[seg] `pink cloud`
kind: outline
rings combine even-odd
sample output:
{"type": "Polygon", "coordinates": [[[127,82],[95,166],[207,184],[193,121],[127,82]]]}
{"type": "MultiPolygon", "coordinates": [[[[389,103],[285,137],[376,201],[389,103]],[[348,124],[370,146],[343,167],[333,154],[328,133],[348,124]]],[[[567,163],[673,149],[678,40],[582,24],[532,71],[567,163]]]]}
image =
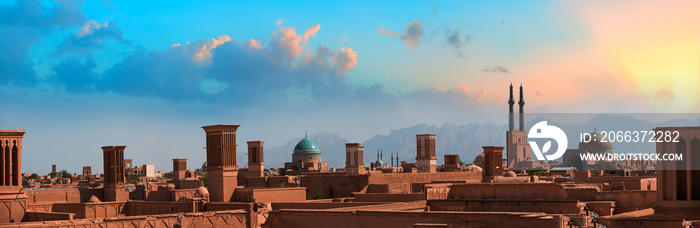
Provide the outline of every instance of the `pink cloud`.
{"type": "Polygon", "coordinates": [[[278,31],[273,34],[273,41],[275,45],[281,52],[284,57],[288,59],[293,59],[297,58],[301,55],[303,48],[299,44],[302,40],[301,36],[297,35],[295,31],[291,28],[287,27],[280,27],[278,31]]]}
{"type": "Polygon", "coordinates": [[[675,99],[675,95],[674,95],[673,91],[672,91],[668,89],[661,89],[655,94],[654,99],[655,101],[660,103],[666,106],[675,99]]]}
{"type": "Polygon", "coordinates": [[[251,39],[245,42],[244,41],[244,46],[257,49],[259,50],[262,49],[261,41],[253,40],[255,39],[251,39]]]}
{"type": "Polygon", "coordinates": [[[195,54],[194,52],[194,57],[195,61],[199,62],[211,59],[212,56],[210,52],[211,50],[224,43],[232,40],[229,36],[223,35],[215,39],[213,39],[205,41],[201,46],[197,48],[195,54]]]}
{"type": "MultiPolygon", "coordinates": [[[[453,91],[459,96],[465,96],[471,100],[477,102],[482,102],[486,103],[497,102],[499,101],[499,97],[497,93],[488,94],[486,90],[487,89],[475,87],[471,91],[465,83],[461,83],[459,87],[455,88],[453,91]]],[[[444,86],[442,89],[444,90],[444,86]]]]}
{"type": "Polygon", "coordinates": [[[390,30],[388,30],[383,27],[380,29],[376,31],[381,35],[384,36],[389,35],[387,36],[395,37],[399,35],[399,34],[390,30]]]}
{"type": "Polygon", "coordinates": [[[409,49],[417,48],[418,47],[418,43],[421,37],[425,34],[420,22],[418,19],[413,22],[409,23],[405,28],[405,31],[404,33],[401,37],[400,36],[401,40],[405,41],[409,49]]]}
{"type": "Polygon", "coordinates": [[[315,37],[316,31],[317,33],[320,29],[320,24],[316,24],[318,25],[312,26],[307,30],[303,33],[302,37],[302,41],[307,42],[309,37],[315,37]]]}
{"type": "Polygon", "coordinates": [[[335,68],[340,72],[344,74],[353,67],[357,65],[358,63],[356,57],[357,57],[357,53],[350,48],[344,49],[346,48],[343,48],[335,52],[335,54],[332,59],[335,65],[335,68]]]}

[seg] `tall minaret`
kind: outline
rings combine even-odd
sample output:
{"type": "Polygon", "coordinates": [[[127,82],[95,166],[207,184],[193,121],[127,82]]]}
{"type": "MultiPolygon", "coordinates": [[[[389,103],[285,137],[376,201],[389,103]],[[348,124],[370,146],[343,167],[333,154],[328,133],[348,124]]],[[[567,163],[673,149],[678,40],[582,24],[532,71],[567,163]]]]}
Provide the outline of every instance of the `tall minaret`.
{"type": "Polygon", "coordinates": [[[519,105],[519,122],[520,120],[519,130],[523,131],[524,129],[524,106],[525,102],[523,96],[523,87],[521,82],[520,91],[520,98],[518,103],[519,105]]]}
{"type": "Polygon", "coordinates": [[[514,128],[514,116],[513,107],[515,102],[513,98],[513,87],[511,82],[510,89],[510,98],[508,102],[509,106],[509,131],[512,131],[514,128]]]}
{"type": "Polygon", "coordinates": [[[397,151],[396,156],[396,166],[398,167],[402,166],[401,165],[399,161],[399,155],[397,151]]]}
{"type": "Polygon", "coordinates": [[[394,157],[392,152],[391,154],[391,160],[390,158],[391,162],[391,167],[394,167],[394,157]]]}

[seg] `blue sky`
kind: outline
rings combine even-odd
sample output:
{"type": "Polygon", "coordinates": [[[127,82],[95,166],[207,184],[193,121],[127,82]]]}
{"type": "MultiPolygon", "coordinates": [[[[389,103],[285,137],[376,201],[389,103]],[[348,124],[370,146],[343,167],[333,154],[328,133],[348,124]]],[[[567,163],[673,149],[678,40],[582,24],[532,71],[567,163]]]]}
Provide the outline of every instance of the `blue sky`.
{"type": "Polygon", "coordinates": [[[279,146],[304,133],[333,132],[356,142],[400,128],[420,123],[430,124],[487,122],[506,123],[507,88],[510,82],[525,84],[527,112],[695,112],[700,110],[698,67],[698,25],[696,0],[662,5],[653,1],[624,1],[613,4],[600,1],[565,3],[554,1],[521,2],[503,1],[378,2],[276,1],[219,1],[201,2],[179,1],[114,2],[106,1],[0,1],[0,87],[1,101],[0,125],[4,129],[25,129],[24,172],[48,173],[51,163],[77,173],[84,164],[101,171],[101,145],[127,145],[126,154],[137,164],[156,164],[156,170],[170,170],[170,158],[189,158],[191,168],[203,163],[204,133],[199,127],[211,124],[239,124],[239,144],[249,140],[265,140],[267,146],[279,146]]]}

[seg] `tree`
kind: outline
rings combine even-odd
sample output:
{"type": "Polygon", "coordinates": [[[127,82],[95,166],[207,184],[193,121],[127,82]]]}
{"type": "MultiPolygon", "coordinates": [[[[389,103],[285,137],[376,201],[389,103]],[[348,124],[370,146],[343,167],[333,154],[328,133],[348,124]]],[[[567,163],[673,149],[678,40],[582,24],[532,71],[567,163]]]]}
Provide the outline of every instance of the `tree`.
{"type": "Polygon", "coordinates": [[[53,172],[52,172],[47,175],[51,178],[56,178],[58,174],[59,173],[53,172]]]}
{"type": "Polygon", "coordinates": [[[41,178],[38,174],[35,173],[31,174],[28,178],[28,179],[32,179],[36,181],[40,179],[41,178]]]}
{"type": "Polygon", "coordinates": [[[129,174],[126,178],[127,183],[130,183],[135,184],[140,182],[140,177],[138,175],[134,174],[129,174]]]}
{"type": "Polygon", "coordinates": [[[203,186],[206,187],[208,187],[208,180],[207,173],[204,173],[200,175],[199,180],[201,180],[203,182],[203,186]]]}
{"type": "Polygon", "coordinates": [[[61,178],[71,178],[72,174],[67,171],[67,170],[64,169],[58,172],[58,177],[61,178]]]}
{"type": "Polygon", "coordinates": [[[165,173],[161,176],[164,178],[171,178],[173,177],[173,173],[172,172],[169,172],[165,173]]]}

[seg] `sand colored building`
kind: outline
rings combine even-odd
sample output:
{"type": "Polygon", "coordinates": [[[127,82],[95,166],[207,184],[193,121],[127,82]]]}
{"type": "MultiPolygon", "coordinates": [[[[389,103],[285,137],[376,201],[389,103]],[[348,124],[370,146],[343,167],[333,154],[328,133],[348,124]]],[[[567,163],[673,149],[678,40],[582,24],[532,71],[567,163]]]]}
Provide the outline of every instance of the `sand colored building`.
{"type": "Polygon", "coordinates": [[[236,137],[236,130],[240,125],[221,125],[202,126],[206,133],[207,171],[209,182],[208,190],[210,195],[210,200],[214,202],[228,202],[232,200],[234,190],[238,185],[237,181],[238,169],[236,161],[237,150],[236,137]]]}
{"type": "Polygon", "coordinates": [[[360,143],[346,143],[346,165],[345,169],[348,174],[365,174],[364,159],[364,146],[361,146],[360,143]]]}
{"type": "Polygon", "coordinates": [[[436,135],[434,134],[420,134],[416,136],[416,150],[417,148],[416,163],[418,172],[436,172],[436,143],[435,145],[436,135]]]}

